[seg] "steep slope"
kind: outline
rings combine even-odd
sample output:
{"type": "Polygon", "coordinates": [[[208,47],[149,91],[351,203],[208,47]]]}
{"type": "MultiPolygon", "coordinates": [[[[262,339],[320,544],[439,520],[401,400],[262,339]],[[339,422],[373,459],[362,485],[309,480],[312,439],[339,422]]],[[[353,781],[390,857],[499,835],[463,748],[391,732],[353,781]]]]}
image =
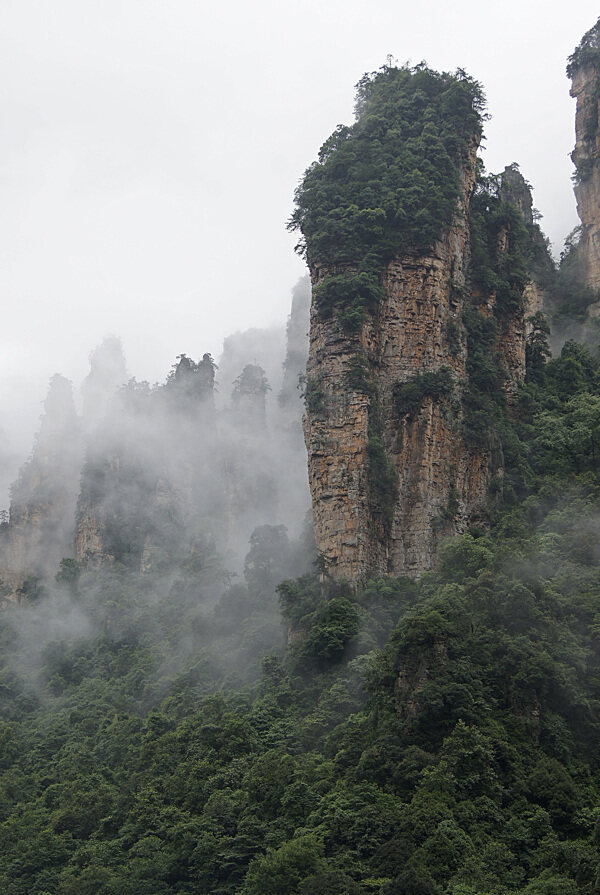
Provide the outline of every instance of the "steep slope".
{"type": "Polygon", "coordinates": [[[489,484],[502,478],[502,451],[492,423],[493,406],[511,398],[525,371],[525,320],[539,305],[540,293],[532,284],[528,268],[533,245],[530,195],[514,166],[501,178],[478,179],[475,213],[469,213],[477,179],[477,151],[482,125],[482,98],[479,86],[463,75],[439,75],[421,67],[414,70],[385,68],[359,84],[356,125],[336,130],[299,187],[292,226],[301,230],[313,287],[305,421],[316,543],[331,574],[352,580],[370,573],[416,574],[435,565],[440,535],[462,531],[487,500],[489,484]],[[521,208],[510,204],[510,191],[520,193],[521,208]]]}
{"type": "MultiPolygon", "coordinates": [[[[577,209],[581,222],[581,234],[579,244],[579,253],[582,270],[583,284],[595,292],[600,291],[600,126],[599,122],[600,102],[600,18],[595,26],[587,32],[569,60],[567,72],[572,81],[571,94],[577,100],[575,121],[576,143],[571,157],[576,167],[575,186],[577,209]]],[[[600,315],[600,305],[596,300],[588,311],[593,316],[600,315]]]]}

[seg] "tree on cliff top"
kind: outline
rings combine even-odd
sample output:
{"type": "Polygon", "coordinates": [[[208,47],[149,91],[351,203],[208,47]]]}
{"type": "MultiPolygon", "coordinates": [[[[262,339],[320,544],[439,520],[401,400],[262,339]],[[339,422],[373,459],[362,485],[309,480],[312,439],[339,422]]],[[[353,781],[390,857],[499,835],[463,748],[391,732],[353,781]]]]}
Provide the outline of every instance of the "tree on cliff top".
{"type": "Polygon", "coordinates": [[[366,310],[374,308],[381,295],[380,278],[382,266],[400,252],[427,250],[440,236],[443,228],[451,222],[458,198],[461,171],[469,146],[481,139],[484,99],[481,86],[463,72],[439,74],[422,65],[412,68],[385,67],[363,77],[357,86],[355,124],[338,127],[321,148],[318,161],[309,167],[295,194],[296,207],[287,227],[303,233],[297,249],[312,264],[323,265],[330,273],[317,288],[315,296],[321,316],[328,317],[335,307],[341,309],[340,320],[350,330],[358,328],[366,310]]]}
{"type": "Polygon", "coordinates": [[[600,62],[600,17],[594,26],[585,33],[576,49],[569,58],[566,71],[569,78],[572,78],[577,70],[587,63],[596,63],[600,62]]]}

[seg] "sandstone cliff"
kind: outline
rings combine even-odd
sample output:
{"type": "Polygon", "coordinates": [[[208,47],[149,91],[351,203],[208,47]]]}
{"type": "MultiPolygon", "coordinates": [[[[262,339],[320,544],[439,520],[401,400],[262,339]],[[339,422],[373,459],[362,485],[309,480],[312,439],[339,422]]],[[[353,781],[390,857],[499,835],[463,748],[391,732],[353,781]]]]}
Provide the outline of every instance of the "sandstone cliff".
{"type": "MultiPolygon", "coordinates": [[[[576,116],[575,121],[576,141],[572,156],[576,169],[575,190],[578,214],[581,221],[581,232],[579,249],[584,285],[595,291],[600,290],[600,128],[599,123],[600,101],[600,20],[586,34],[570,60],[567,71],[572,80],[571,94],[576,100],[576,116]]],[[[596,302],[590,309],[591,316],[600,315],[600,303],[596,302]]]]}
{"type": "MultiPolygon", "coordinates": [[[[540,308],[541,293],[529,274],[523,245],[532,243],[527,227],[533,226],[531,194],[514,165],[480,199],[473,221],[469,213],[476,182],[478,135],[475,130],[460,156],[459,184],[452,217],[428,250],[397,253],[380,268],[381,299],[364,316],[359,327],[350,332],[339,313],[324,314],[318,300],[320,287],[353,266],[333,267],[308,245],[308,257],[313,289],[306,396],[305,428],[316,545],[331,575],[351,579],[382,573],[415,575],[435,566],[441,537],[464,530],[490,497],[490,488],[502,489],[502,450],[490,420],[483,424],[489,401],[509,402],[524,377],[527,319],[540,308]],[[494,366],[494,382],[486,383],[479,369],[487,363],[494,366]],[[477,258],[472,260],[472,239],[476,240],[477,258]]],[[[403,122],[391,122],[399,131],[403,122]]]]}
{"type": "MultiPolygon", "coordinates": [[[[305,422],[316,544],[334,575],[354,579],[368,572],[415,573],[433,566],[437,541],[434,520],[441,519],[454,498],[452,526],[459,528],[485,496],[488,480],[489,451],[470,451],[460,433],[460,412],[455,409],[461,383],[466,379],[466,344],[461,319],[466,284],[465,269],[468,253],[468,204],[474,184],[477,143],[473,141],[465,164],[460,205],[453,223],[428,255],[410,255],[390,261],[383,274],[384,298],[374,316],[351,338],[341,330],[335,318],[323,321],[313,305],[307,374],[310,387],[305,422]],[[424,393],[418,407],[407,411],[397,403],[397,387],[424,373],[436,373],[443,378],[443,396],[424,393]],[[386,508],[377,505],[371,482],[372,466],[379,461],[391,464],[386,508]],[[376,457],[379,446],[372,434],[372,417],[375,412],[383,418],[382,435],[385,457],[376,457]]],[[[312,268],[313,289],[328,272],[315,263],[312,268]]]]}
{"type": "MultiPolygon", "coordinates": [[[[534,318],[545,311],[547,284],[553,280],[555,270],[545,238],[535,221],[531,188],[519,170],[518,166],[514,163],[505,168],[499,178],[499,197],[504,205],[518,212],[518,216],[508,217],[499,229],[497,237],[499,267],[509,268],[516,263],[510,252],[511,236],[511,227],[524,227],[526,232],[524,240],[528,247],[527,257],[521,260],[525,263],[524,276],[517,284],[518,298],[508,312],[498,316],[498,342],[506,374],[505,387],[510,404],[516,397],[519,383],[524,380],[526,371],[526,353],[527,339],[532,334],[534,318]]],[[[495,305],[497,295],[492,291],[489,297],[491,305],[495,305]]]]}

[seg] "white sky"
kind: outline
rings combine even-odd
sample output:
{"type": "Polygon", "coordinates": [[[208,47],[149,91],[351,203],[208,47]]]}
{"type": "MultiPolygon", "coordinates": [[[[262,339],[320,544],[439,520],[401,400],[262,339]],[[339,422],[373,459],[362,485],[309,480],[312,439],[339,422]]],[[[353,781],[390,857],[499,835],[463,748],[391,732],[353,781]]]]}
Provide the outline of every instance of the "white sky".
{"type": "Polygon", "coordinates": [[[577,224],[571,184],[574,107],[565,73],[566,59],[600,12],[593,0],[568,4],[554,0],[504,0],[500,5],[474,0],[278,0],[121,0],[0,0],[0,291],[4,301],[0,334],[0,465],[28,448],[49,376],[60,371],[78,383],[86,373],[88,352],[109,332],[122,337],[130,371],[139,379],[162,380],[178,352],[219,354],[223,337],[232,331],[286,320],[291,288],[304,268],[293,252],[294,236],[285,232],[295,186],[336,124],[352,122],[353,86],[364,73],[381,67],[390,53],[401,63],[425,60],[435,69],[464,68],[484,85],[488,99],[486,166],[494,173],[515,160],[534,187],[534,202],[544,216],[542,225],[559,252],[565,235],[577,224]]]}

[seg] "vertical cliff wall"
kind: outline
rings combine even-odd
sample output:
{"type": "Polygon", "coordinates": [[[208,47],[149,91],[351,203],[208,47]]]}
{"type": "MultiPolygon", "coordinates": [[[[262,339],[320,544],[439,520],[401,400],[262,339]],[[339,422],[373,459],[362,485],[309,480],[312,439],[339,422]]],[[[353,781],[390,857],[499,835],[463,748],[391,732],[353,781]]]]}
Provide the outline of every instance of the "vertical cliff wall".
{"type": "Polygon", "coordinates": [[[297,409],[300,398],[300,380],[305,375],[308,356],[308,336],[310,321],[311,290],[309,277],[306,275],[299,280],[292,292],[292,305],[286,328],[286,353],[283,365],[283,377],[278,399],[279,407],[283,409],[291,409],[292,419],[297,416],[297,409]]]}
{"type": "Polygon", "coordinates": [[[492,230],[491,236],[496,246],[496,274],[501,274],[494,287],[489,290],[488,308],[491,313],[495,313],[498,324],[498,345],[505,374],[504,384],[509,404],[515,403],[519,384],[525,379],[527,340],[533,331],[536,316],[543,314],[548,285],[555,277],[555,267],[545,238],[535,220],[531,188],[521,173],[517,164],[513,163],[505,168],[498,179],[498,197],[503,211],[492,230]]]}
{"type": "MultiPolygon", "coordinates": [[[[576,141],[572,156],[576,168],[575,191],[578,212],[581,222],[581,233],[579,248],[584,284],[595,291],[600,290],[600,127],[599,123],[600,103],[600,18],[595,26],[586,33],[578,47],[570,58],[567,72],[572,81],[571,95],[576,98],[576,116],[575,121],[576,141]]],[[[600,313],[600,303],[596,302],[590,310],[593,317],[600,313]]]]}
{"type": "Polygon", "coordinates": [[[61,558],[73,556],[74,520],[83,450],[83,444],[79,422],[75,410],[70,382],[60,376],[55,376],[51,381],[39,430],[31,457],[23,467],[11,491],[11,503],[8,523],[3,525],[0,532],[0,581],[4,597],[13,600],[34,596],[39,585],[56,574],[61,558]]]}
{"type": "Polygon", "coordinates": [[[85,431],[89,433],[102,423],[119,387],[123,386],[128,380],[126,365],[122,345],[119,339],[113,336],[105,337],[97,348],[92,351],[89,357],[90,369],[81,386],[82,404],[82,420],[85,431]]]}
{"type": "MultiPolygon", "coordinates": [[[[323,320],[314,304],[311,320],[310,354],[307,369],[309,388],[305,426],[316,543],[328,562],[332,574],[353,579],[368,572],[416,573],[432,566],[445,514],[452,511],[454,528],[460,528],[487,493],[489,450],[471,450],[465,443],[461,430],[460,391],[466,381],[466,340],[462,323],[468,258],[468,206],[475,179],[476,142],[472,140],[462,173],[461,193],[454,221],[426,255],[414,253],[392,259],[383,270],[383,300],[355,336],[344,333],[336,319],[323,320]],[[379,489],[374,476],[383,476],[379,489]]],[[[315,289],[329,271],[313,263],[311,272],[315,289]]]]}
{"type": "MultiPolygon", "coordinates": [[[[339,129],[322,151],[319,164],[310,169],[297,197],[299,211],[295,223],[303,232],[313,289],[306,395],[305,429],[316,543],[332,575],[352,579],[377,573],[416,574],[435,566],[440,538],[464,530],[488,498],[490,484],[502,487],[502,449],[494,430],[492,407],[506,408],[525,372],[526,321],[541,297],[527,270],[532,197],[513,165],[505,178],[480,179],[476,191],[479,124],[474,115],[470,132],[449,116],[461,134],[428,157],[431,140],[444,132],[431,128],[432,107],[422,109],[422,120],[404,120],[409,103],[399,103],[397,118],[377,114],[374,128],[369,118],[380,87],[388,99],[395,86],[410,96],[412,83],[386,70],[375,78],[356,125],[342,136],[339,129]],[[401,165],[405,148],[398,135],[409,132],[422,151],[419,169],[408,169],[383,191],[377,178],[384,174],[371,159],[388,149],[387,165],[401,165]],[[433,164],[454,186],[451,210],[444,216],[428,197],[441,191],[433,164]],[[312,190],[322,203],[332,182],[332,208],[325,220],[312,201],[312,190]],[[369,198],[370,208],[357,207],[356,196],[369,198]],[[411,208],[411,196],[420,183],[419,202],[411,208]],[[373,152],[367,142],[373,131],[378,146],[373,152]],[[363,215],[364,231],[350,223],[363,215]],[[372,207],[380,190],[381,211],[372,207]]],[[[440,106],[446,108],[446,91],[457,87],[452,83],[442,88],[440,106]]],[[[437,80],[429,93],[435,107],[437,80]]]]}

